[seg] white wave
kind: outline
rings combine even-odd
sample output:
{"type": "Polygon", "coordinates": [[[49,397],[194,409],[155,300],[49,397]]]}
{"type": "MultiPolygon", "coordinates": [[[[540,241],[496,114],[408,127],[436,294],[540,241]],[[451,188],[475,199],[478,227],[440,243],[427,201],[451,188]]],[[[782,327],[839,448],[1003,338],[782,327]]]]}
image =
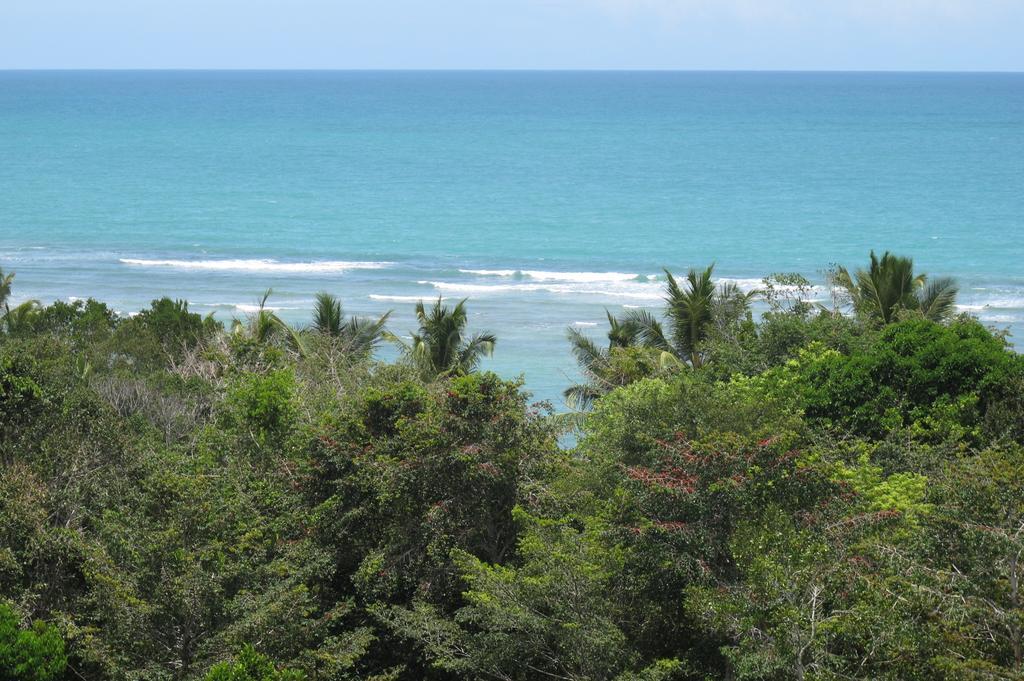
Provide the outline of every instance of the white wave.
{"type": "Polygon", "coordinates": [[[1024,297],[1013,297],[1009,298],[999,298],[976,300],[969,303],[958,304],[957,308],[963,311],[974,312],[997,309],[1004,310],[1024,309],[1024,297]]]}
{"type": "Polygon", "coordinates": [[[297,262],[284,262],[268,259],[237,259],[207,260],[151,259],[119,258],[120,263],[132,266],[153,267],[162,267],[178,269],[216,271],[234,271],[303,274],[341,273],[352,269],[382,269],[392,264],[387,262],[329,261],[297,262]]]}
{"type": "Polygon", "coordinates": [[[584,321],[574,321],[572,326],[583,327],[594,327],[598,326],[598,322],[584,321]]]}
{"type": "MultiPolygon", "coordinates": [[[[218,308],[238,311],[245,313],[254,313],[259,311],[260,307],[258,303],[213,302],[215,303],[190,303],[191,307],[202,308],[218,308]]],[[[297,310],[308,310],[310,306],[296,305],[264,305],[263,309],[271,312],[297,310]]]]}
{"type": "MultiPolygon", "coordinates": [[[[226,305],[223,307],[231,307],[243,313],[256,313],[262,308],[257,304],[236,303],[238,304],[226,305]]],[[[308,309],[307,307],[299,306],[278,306],[264,305],[262,309],[273,312],[281,311],[302,310],[308,309]]]]}
{"type": "MultiPolygon", "coordinates": [[[[715,280],[716,285],[720,285],[730,283],[734,284],[742,290],[746,291],[762,289],[764,284],[762,279],[746,278],[733,278],[723,277],[715,280]]],[[[781,289],[782,287],[775,287],[781,289]]]]}
{"type": "Polygon", "coordinates": [[[483,296],[512,293],[544,292],[563,295],[585,295],[616,298],[629,298],[643,300],[660,300],[663,296],[660,285],[647,282],[620,281],[616,282],[535,283],[495,284],[475,284],[424,280],[417,283],[431,286],[440,291],[453,295],[466,295],[483,296]]]}
{"type": "MultiPolygon", "coordinates": [[[[261,309],[258,304],[244,304],[240,303],[238,304],[234,304],[230,306],[239,311],[246,313],[256,313],[261,309]]],[[[267,311],[278,311],[282,309],[281,307],[268,305],[262,308],[267,311]]]]}
{"type": "Polygon", "coordinates": [[[370,294],[368,298],[378,301],[414,303],[424,300],[432,299],[436,300],[436,296],[410,295],[394,295],[370,294]]]}
{"type": "MultiPolygon", "coordinates": [[[[716,285],[720,285],[728,283],[733,283],[743,291],[765,290],[764,279],[746,278],[737,278],[723,277],[715,280],[716,285]]],[[[805,289],[810,293],[817,295],[823,295],[829,292],[828,287],[820,285],[811,284],[805,289]]],[[[797,292],[801,287],[794,285],[785,285],[775,284],[773,287],[776,292],[797,292]]]]}
{"type": "Polygon", "coordinates": [[[512,277],[519,273],[519,270],[498,270],[476,269],[459,269],[459,272],[467,274],[472,274],[482,276],[512,277]]]}
{"type": "Polygon", "coordinates": [[[549,281],[573,283],[607,282],[646,281],[648,277],[634,273],[610,272],[569,272],[530,270],[487,270],[459,269],[461,273],[478,275],[479,276],[514,277],[544,282],[549,281]]]}

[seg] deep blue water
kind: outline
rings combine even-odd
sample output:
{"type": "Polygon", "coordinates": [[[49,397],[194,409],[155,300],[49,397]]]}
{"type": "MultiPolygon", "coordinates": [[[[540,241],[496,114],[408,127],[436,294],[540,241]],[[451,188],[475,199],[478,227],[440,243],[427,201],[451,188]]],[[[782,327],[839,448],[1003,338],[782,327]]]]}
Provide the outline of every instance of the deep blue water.
{"type": "Polygon", "coordinates": [[[1024,329],[1024,74],[533,72],[0,72],[0,268],[17,271],[16,298],[98,297],[129,313],[163,294],[187,298],[197,312],[242,315],[267,287],[275,288],[270,303],[291,321],[306,321],[315,290],[339,293],[350,312],[379,313],[394,307],[396,332],[411,329],[413,301],[424,296],[469,297],[473,327],[496,331],[500,341],[490,367],[510,376],[522,371],[539,398],[555,398],[574,373],[564,331],[572,323],[601,334],[605,308],[658,304],[660,284],[648,275],[716,262],[718,274],[751,285],[770,271],[799,271],[815,280],[832,262],[860,266],[872,247],[914,256],[920,270],[959,278],[963,306],[994,326],[1024,329]]]}

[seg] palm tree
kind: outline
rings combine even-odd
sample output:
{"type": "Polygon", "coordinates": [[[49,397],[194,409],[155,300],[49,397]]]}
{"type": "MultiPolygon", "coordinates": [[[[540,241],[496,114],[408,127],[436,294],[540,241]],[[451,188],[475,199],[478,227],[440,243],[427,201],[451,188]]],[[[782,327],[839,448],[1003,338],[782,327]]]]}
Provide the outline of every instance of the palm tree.
{"type": "Polygon", "coordinates": [[[315,333],[341,341],[351,352],[358,354],[370,354],[385,335],[385,325],[392,312],[389,311],[376,320],[352,316],[346,320],[341,302],[334,296],[325,292],[320,292],[316,296],[312,329],[315,333]]]}
{"type": "Polygon", "coordinates": [[[4,309],[5,312],[9,312],[9,299],[11,294],[13,281],[15,276],[13,272],[5,275],[1,267],[0,269],[0,304],[4,309]]]}
{"type": "Polygon", "coordinates": [[[325,292],[318,292],[314,306],[313,328],[316,332],[326,335],[337,337],[341,335],[344,327],[344,315],[341,303],[335,296],[325,292]]]}
{"type": "Polygon", "coordinates": [[[13,308],[8,307],[5,300],[4,304],[6,311],[0,320],[0,327],[5,328],[8,333],[15,334],[26,332],[31,330],[35,321],[39,315],[42,308],[39,302],[35,300],[28,300],[13,308]]]}
{"type": "Polygon", "coordinates": [[[943,277],[929,281],[926,274],[915,275],[912,259],[895,255],[887,251],[879,258],[871,250],[869,269],[859,270],[853,275],[844,267],[838,267],[832,278],[833,284],[846,292],[856,313],[886,324],[893,323],[901,311],[913,311],[921,313],[925,318],[939,322],[949,317],[954,313],[958,286],[953,278],[943,277]]]}
{"type": "MultiPolygon", "coordinates": [[[[595,341],[576,328],[569,328],[567,332],[573,354],[587,381],[571,386],[563,392],[567,405],[571,408],[580,410],[589,408],[594,400],[628,381],[622,376],[616,375],[613,355],[617,349],[624,349],[632,347],[641,347],[640,334],[646,327],[634,318],[642,319],[646,311],[638,310],[621,318],[616,317],[606,310],[609,326],[607,348],[599,347],[595,341]]],[[[644,322],[650,325],[658,325],[657,321],[652,316],[644,322]]]]}
{"type": "Polygon", "coordinates": [[[607,312],[609,324],[607,348],[603,348],[577,329],[569,328],[568,335],[572,351],[587,381],[570,387],[563,393],[569,406],[579,409],[587,409],[596,398],[619,386],[627,384],[641,375],[652,375],[688,364],[700,368],[705,362],[702,346],[715,327],[719,333],[725,333],[747,314],[756,291],[742,292],[734,282],[727,282],[715,287],[712,279],[713,269],[713,264],[702,271],[690,270],[683,286],[666,269],[666,320],[671,333],[666,334],[661,321],[647,309],[628,310],[619,318],[607,312]],[[656,353],[656,357],[640,354],[627,358],[619,352],[627,348],[643,348],[656,353]]]}
{"type": "Polygon", "coordinates": [[[465,333],[468,320],[464,299],[452,308],[442,305],[442,300],[439,296],[437,300],[428,311],[421,300],[416,304],[415,312],[419,325],[418,332],[411,334],[411,343],[407,344],[399,341],[407,354],[427,377],[461,374],[472,372],[483,357],[491,355],[497,338],[489,332],[478,333],[467,339],[465,333]]]}
{"type": "Polygon", "coordinates": [[[702,346],[715,325],[724,327],[739,321],[748,312],[750,304],[756,295],[756,291],[742,292],[734,282],[727,282],[715,287],[713,280],[714,263],[700,272],[691,268],[682,286],[666,268],[666,321],[671,334],[666,334],[660,322],[648,310],[632,310],[626,313],[622,320],[638,328],[636,337],[641,345],[663,351],[663,360],[669,361],[673,358],[697,368],[701,367],[705,360],[702,346]]]}
{"type": "Polygon", "coordinates": [[[268,344],[280,339],[289,348],[300,354],[304,354],[305,350],[300,337],[295,330],[282,320],[271,310],[267,306],[267,301],[272,294],[272,289],[268,289],[259,301],[257,310],[249,317],[247,325],[236,318],[232,325],[232,333],[236,335],[244,335],[259,344],[268,344]]]}

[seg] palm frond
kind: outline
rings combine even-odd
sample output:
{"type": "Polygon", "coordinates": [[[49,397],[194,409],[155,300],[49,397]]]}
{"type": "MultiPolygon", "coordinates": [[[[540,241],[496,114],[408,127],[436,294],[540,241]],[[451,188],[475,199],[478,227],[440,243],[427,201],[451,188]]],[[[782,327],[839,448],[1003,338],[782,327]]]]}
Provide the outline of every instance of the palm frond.
{"type": "Polygon", "coordinates": [[[365,355],[371,353],[385,338],[385,325],[391,314],[391,310],[376,320],[352,316],[342,327],[342,336],[352,352],[365,355]]]}
{"type": "Polygon", "coordinates": [[[3,270],[0,268],[0,304],[5,310],[9,311],[8,303],[12,290],[13,281],[15,277],[15,273],[4,274],[3,270]]]}
{"type": "Polygon", "coordinates": [[[314,306],[313,327],[316,332],[338,338],[342,333],[344,322],[344,315],[342,306],[337,297],[325,292],[317,292],[314,306]]]}
{"type": "Polygon", "coordinates": [[[474,370],[482,358],[492,356],[497,339],[495,335],[487,332],[475,334],[458,352],[458,368],[462,371],[468,372],[474,370]]]}
{"type": "Polygon", "coordinates": [[[667,278],[667,315],[670,319],[673,332],[673,349],[678,356],[689,361],[695,368],[700,366],[702,362],[700,347],[706,337],[713,318],[713,303],[715,288],[712,279],[714,263],[700,272],[691,268],[686,279],[686,289],[681,288],[670,272],[665,270],[667,278]]]}
{"type": "Polygon", "coordinates": [[[919,304],[920,310],[925,317],[933,321],[942,321],[952,316],[956,309],[956,300],[958,293],[958,285],[953,278],[941,277],[929,281],[919,293],[919,304]]]}
{"type": "Polygon", "coordinates": [[[418,331],[412,335],[413,341],[407,348],[407,353],[426,376],[436,376],[473,371],[481,358],[492,353],[496,339],[492,333],[479,333],[465,343],[464,336],[468,318],[465,298],[450,308],[444,304],[440,295],[429,310],[422,301],[417,303],[415,311],[419,327],[418,331]]]}
{"type": "Polygon", "coordinates": [[[632,309],[624,312],[623,319],[635,328],[635,338],[637,343],[642,346],[662,350],[670,350],[672,346],[666,337],[661,322],[647,309],[632,309]]]}
{"type": "Polygon", "coordinates": [[[562,393],[566,404],[570,409],[583,412],[590,409],[595,401],[603,394],[593,386],[589,384],[577,384],[569,387],[562,393]]]}
{"type": "Polygon", "coordinates": [[[27,332],[32,330],[34,322],[38,317],[42,308],[38,300],[29,300],[20,304],[13,308],[8,308],[0,321],[9,333],[15,334],[27,332]]]}
{"type": "Polygon", "coordinates": [[[577,329],[571,327],[567,332],[572,354],[583,371],[592,373],[598,365],[607,362],[607,351],[603,350],[589,337],[577,329]]]}

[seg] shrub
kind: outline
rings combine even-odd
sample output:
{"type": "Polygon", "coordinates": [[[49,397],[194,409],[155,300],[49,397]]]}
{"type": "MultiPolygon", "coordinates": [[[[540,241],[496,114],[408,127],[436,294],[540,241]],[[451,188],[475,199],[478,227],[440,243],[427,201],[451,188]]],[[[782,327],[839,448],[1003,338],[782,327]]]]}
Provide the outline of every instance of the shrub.
{"type": "Polygon", "coordinates": [[[228,662],[223,662],[212,667],[205,677],[205,681],[304,681],[305,675],[299,670],[278,670],[269,658],[259,653],[251,645],[246,645],[241,650],[235,660],[228,662]]]}
{"type": "Polygon", "coordinates": [[[10,606],[0,602],[0,676],[7,681],[49,681],[59,679],[64,672],[67,663],[63,641],[55,628],[37,621],[28,629],[21,628],[16,614],[10,606]]]}
{"type": "Polygon", "coordinates": [[[989,407],[1005,399],[1024,371],[1021,357],[1007,350],[1005,343],[977,322],[960,320],[949,327],[921,319],[900,322],[887,327],[870,347],[847,356],[832,354],[823,356],[803,368],[805,409],[808,417],[827,426],[836,426],[860,435],[877,438],[894,428],[913,427],[921,434],[954,430],[961,433],[977,433],[989,407]]]}

